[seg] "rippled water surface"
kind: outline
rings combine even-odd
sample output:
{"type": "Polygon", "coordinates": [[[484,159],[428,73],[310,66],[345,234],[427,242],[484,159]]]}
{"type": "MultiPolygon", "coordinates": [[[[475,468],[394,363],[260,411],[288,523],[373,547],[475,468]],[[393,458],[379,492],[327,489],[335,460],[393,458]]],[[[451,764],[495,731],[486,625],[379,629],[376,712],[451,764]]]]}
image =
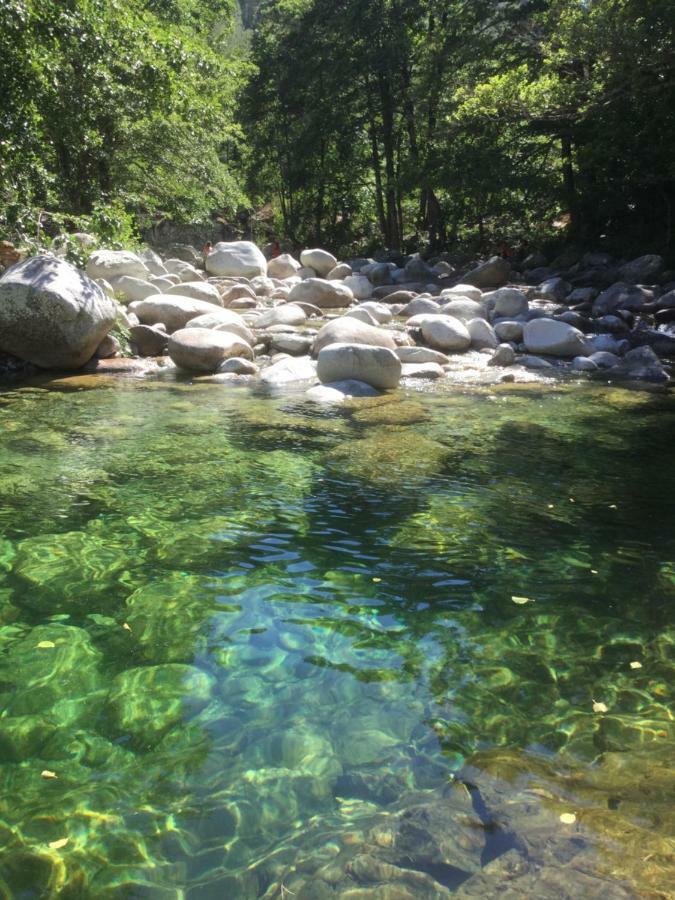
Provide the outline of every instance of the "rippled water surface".
{"type": "Polygon", "coordinates": [[[274,397],[216,384],[161,381],[72,379],[0,392],[0,897],[348,898],[352,900],[499,896],[566,897],[667,897],[675,880],[675,681],[675,468],[672,464],[675,404],[669,396],[604,387],[518,385],[360,400],[337,409],[313,406],[290,394],[274,397]]]}

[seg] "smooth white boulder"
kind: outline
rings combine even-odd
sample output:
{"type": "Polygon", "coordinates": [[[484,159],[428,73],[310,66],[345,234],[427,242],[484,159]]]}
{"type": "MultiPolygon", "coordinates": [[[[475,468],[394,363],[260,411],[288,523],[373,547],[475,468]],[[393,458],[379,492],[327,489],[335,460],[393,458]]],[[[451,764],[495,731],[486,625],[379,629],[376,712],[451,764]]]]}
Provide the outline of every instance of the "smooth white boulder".
{"type": "Polygon", "coordinates": [[[71,369],[78,368],[89,360],[114,324],[117,316],[117,303],[102,290],[92,279],[63,259],[47,256],[36,256],[12,265],[0,278],[0,349],[41,367],[71,369]]]}
{"type": "Polygon", "coordinates": [[[373,286],[370,280],[362,274],[354,274],[345,278],[343,284],[350,289],[357,300],[366,300],[372,296],[373,286]]]}
{"type": "Polygon", "coordinates": [[[418,346],[402,346],[396,348],[395,352],[403,364],[422,364],[433,363],[441,365],[445,365],[449,363],[448,356],[436,350],[430,348],[418,346]]]}
{"type": "Polygon", "coordinates": [[[542,353],[555,356],[573,358],[579,356],[589,356],[594,350],[588,343],[583,333],[576,328],[566,323],[546,318],[537,318],[525,324],[523,332],[523,341],[527,350],[531,353],[542,353]]]}
{"type": "Polygon", "coordinates": [[[292,303],[287,303],[267,310],[255,320],[254,324],[256,328],[266,328],[275,325],[282,325],[295,326],[303,324],[307,318],[305,311],[300,307],[292,303]]]}
{"type": "Polygon", "coordinates": [[[143,279],[147,278],[150,273],[148,268],[138,255],[129,251],[116,251],[103,249],[94,251],[89,258],[85,270],[88,277],[92,279],[103,278],[109,281],[125,275],[143,279]]]}
{"type": "Polygon", "coordinates": [[[185,328],[200,327],[215,330],[226,330],[238,335],[252,347],[255,343],[255,337],[253,333],[241,317],[234,310],[226,309],[214,308],[214,311],[209,313],[200,315],[190,320],[186,323],[185,328]]]}
{"type": "Polygon", "coordinates": [[[279,360],[262,371],[261,380],[272,386],[279,386],[303,381],[316,380],[316,372],[314,364],[309,356],[293,357],[289,356],[279,360]]]}
{"type": "Polygon", "coordinates": [[[349,317],[357,319],[357,320],[376,327],[379,323],[369,311],[360,307],[356,307],[346,312],[345,315],[349,317]]]}
{"type": "Polygon", "coordinates": [[[343,283],[319,278],[309,278],[293,286],[288,296],[288,302],[301,302],[310,303],[322,309],[329,308],[340,308],[349,306],[353,302],[354,296],[350,288],[343,283]]]}
{"type": "Polygon", "coordinates": [[[213,275],[222,276],[241,276],[249,278],[267,274],[267,262],[264,255],[256,245],[249,241],[237,241],[233,242],[217,242],[205,260],[206,271],[213,275]]]}
{"type": "Polygon", "coordinates": [[[471,346],[476,349],[482,349],[486,348],[493,349],[497,348],[499,341],[492,326],[483,318],[474,318],[465,323],[471,339],[471,346]]]}
{"type": "Polygon", "coordinates": [[[121,294],[130,302],[143,299],[157,293],[159,289],[157,285],[146,280],[132,276],[125,276],[112,278],[111,285],[115,293],[121,294]]]}
{"type": "Polygon", "coordinates": [[[432,348],[443,351],[462,351],[468,349],[471,343],[471,337],[465,324],[455,317],[444,315],[425,315],[420,325],[424,341],[432,348]]]}
{"type": "Polygon", "coordinates": [[[480,302],[483,295],[479,287],[467,284],[459,284],[449,288],[444,288],[441,292],[441,297],[450,297],[448,298],[458,297],[471,299],[480,302]]]}
{"type": "Polygon", "coordinates": [[[188,297],[164,294],[157,294],[129,305],[129,310],[137,315],[141,323],[148,325],[163,323],[169,333],[185,327],[188,322],[198,316],[213,313],[216,308],[213,303],[188,297]]]}
{"type": "Polygon", "coordinates": [[[315,356],[325,347],[334,343],[343,343],[381,346],[393,350],[397,347],[391,332],[347,316],[341,316],[324,325],[316,334],[312,351],[315,356]]]}
{"type": "Polygon", "coordinates": [[[301,252],[300,261],[302,266],[314,269],[317,274],[324,277],[336,267],[338,263],[337,259],[331,254],[324,250],[316,248],[317,249],[306,249],[301,252]]]}
{"type": "Polygon", "coordinates": [[[500,317],[511,318],[528,312],[528,302],[524,293],[518,289],[512,288],[501,288],[485,295],[484,300],[492,308],[494,317],[500,317]]]}
{"type": "Polygon", "coordinates": [[[178,367],[192,372],[215,372],[224,361],[233,356],[252,360],[253,352],[250,346],[240,337],[232,332],[200,328],[186,328],[179,330],[170,336],[167,348],[168,355],[178,367]]]}
{"type": "Polygon", "coordinates": [[[347,379],[353,379],[364,382],[377,389],[391,389],[397,386],[401,376],[402,366],[401,362],[392,350],[382,346],[345,343],[336,343],[325,347],[318,353],[317,374],[323,385],[347,379]]]}
{"type": "Polygon", "coordinates": [[[485,319],[487,314],[484,305],[476,301],[466,298],[456,298],[442,305],[439,311],[440,313],[451,315],[465,322],[478,317],[485,319]]]}
{"type": "Polygon", "coordinates": [[[352,269],[350,265],[346,263],[340,263],[327,273],[326,278],[329,280],[343,280],[352,274],[352,269]]]}
{"type": "Polygon", "coordinates": [[[374,301],[369,301],[360,304],[358,308],[365,309],[381,324],[385,324],[389,322],[393,319],[393,313],[390,307],[382,303],[374,301]]]}
{"type": "Polygon", "coordinates": [[[296,276],[302,265],[290,254],[284,253],[268,261],[267,266],[267,275],[270,277],[283,279],[296,276]]]}
{"type": "Polygon", "coordinates": [[[213,285],[203,281],[196,282],[184,282],[177,285],[173,286],[166,290],[167,295],[175,295],[189,297],[211,303],[220,307],[224,304],[220,293],[217,288],[213,285]]]}

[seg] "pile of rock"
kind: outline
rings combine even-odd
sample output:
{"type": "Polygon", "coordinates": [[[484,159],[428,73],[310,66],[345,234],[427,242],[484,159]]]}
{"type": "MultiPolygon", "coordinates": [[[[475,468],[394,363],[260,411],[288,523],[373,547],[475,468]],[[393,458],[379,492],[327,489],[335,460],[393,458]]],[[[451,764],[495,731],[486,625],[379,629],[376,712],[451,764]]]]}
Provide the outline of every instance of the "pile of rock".
{"type": "Polygon", "coordinates": [[[339,400],[347,393],[389,390],[403,380],[451,379],[461,366],[485,380],[516,380],[547,377],[560,372],[602,374],[603,378],[668,381],[665,361],[675,354],[675,273],[665,273],[663,259],[651,255],[613,266],[606,256],[588,254],[565,268],[536,257],[523,272],[514,271],[508,261],[496,256],[462,273],[442,259],[432,265],[416,255],[388,262],[362,258],[341,261],[321,248],[304,249],[298,259],[287,253],[268,261],[252,242],[217,242],[201,265],[197,252],[163,259],[150,249],[138,254],[125,251],[96,250],[82,273],[63,261],[44,256],[13,266],[0,280],[0,349],[45,367],[76,368],[94,354],[101,357],[119,352],[107,334],[117,317],[128,327],[132,350],[143,358],[168,355],[178,369],[223,380],[258,376],[269,385],[320,382],[310,396],[322,400],[339,400]],[[621,279],[603,286],[612,274],[621,279]]]}

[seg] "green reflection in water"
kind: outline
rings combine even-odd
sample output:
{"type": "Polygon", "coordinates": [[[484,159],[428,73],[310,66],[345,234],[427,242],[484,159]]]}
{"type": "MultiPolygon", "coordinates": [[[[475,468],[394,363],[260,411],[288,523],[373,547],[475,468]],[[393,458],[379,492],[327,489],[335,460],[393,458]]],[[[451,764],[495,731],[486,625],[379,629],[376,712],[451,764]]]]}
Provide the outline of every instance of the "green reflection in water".
{"type": "MultiPolygon", "coordinates": [[[[591,866],[630,890],[665,891],[673,876],[675,722],[671,711],[675,660],[674,473],[670,460],[675,408],[668,396],[591,388],[493,389],[357,401],[335,411],[309,406],[299,397],[272,398],[210,384],[110,382],[96,390],[21,388],[0,395],[0,896],[276,897],[291,889],[300,898],[485,896],[507,876],[498,868],[524,849],[553,883],[574,857],[579,880],[591,866]],[[559,814],[573,808],[583,826],[583,845],[561,845],[559,814]]],[[[520,872],[520,895],[549,896],[530,872],[520,872]]],[[[573,880],[577,897],[592,887],[573,880]]]]}

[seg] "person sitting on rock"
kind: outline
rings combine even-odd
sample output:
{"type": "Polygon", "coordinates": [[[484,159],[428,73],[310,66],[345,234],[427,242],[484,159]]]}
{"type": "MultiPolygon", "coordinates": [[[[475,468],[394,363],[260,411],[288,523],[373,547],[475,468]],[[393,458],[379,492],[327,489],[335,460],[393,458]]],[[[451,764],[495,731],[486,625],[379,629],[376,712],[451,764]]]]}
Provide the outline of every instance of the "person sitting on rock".
{"type": "Polygon", "coordinates": [[[202,248],[202,252],[203,260],[206,261],[207,257],[211,253],[213,249],[213,245],[211,241],[207,241],[202,248]]]}

